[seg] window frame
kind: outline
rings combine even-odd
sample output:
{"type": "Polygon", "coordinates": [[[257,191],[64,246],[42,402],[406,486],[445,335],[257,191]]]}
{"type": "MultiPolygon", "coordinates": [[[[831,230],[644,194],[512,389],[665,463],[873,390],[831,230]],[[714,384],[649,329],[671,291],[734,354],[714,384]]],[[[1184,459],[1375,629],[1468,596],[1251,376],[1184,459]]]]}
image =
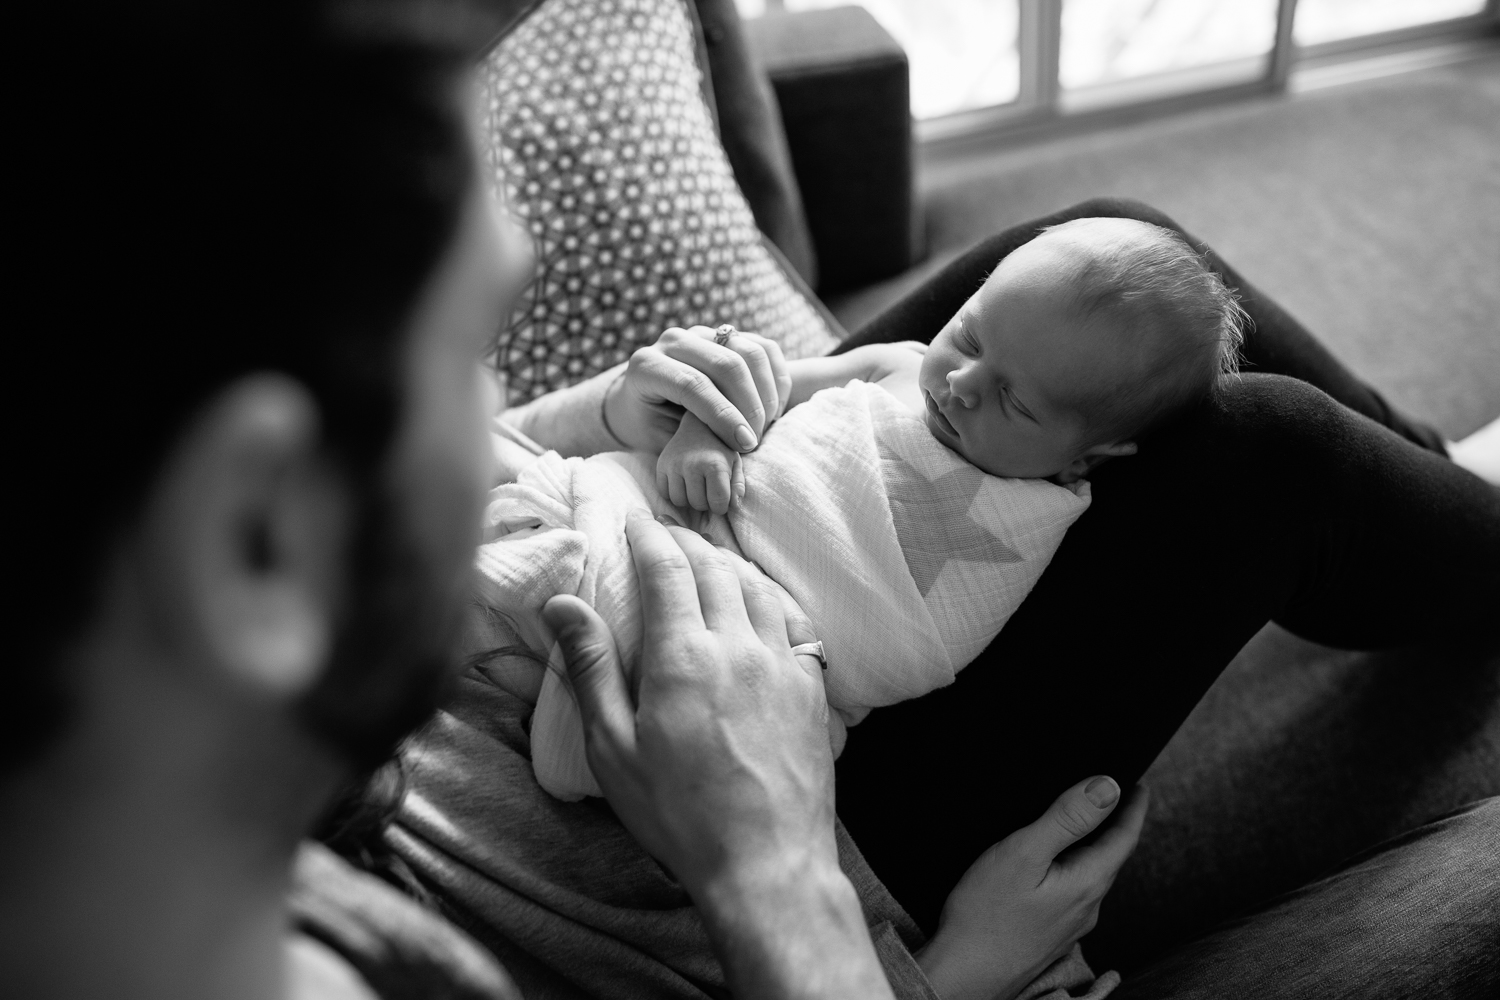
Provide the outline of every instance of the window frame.
{"type": "Polygon", "coordinates": [[[924,151],[957,151],[969,146],[1105,127],[1287,89],[1293,71],[1307,66],[1323,67],[1401,48],[1477,39],[1500,31],[1500,0],[1488,0],[1481,13],[1302,47],[1292,39],[1297,0],[1278,0],[1274,44],[1268,55],[1151,75],[1065,92],[1058,81],[1063,0],[1019,0],[1018,50],[1020,75],[1018,98],[1011,103],[915,121],[915,134],[924,151]]]}

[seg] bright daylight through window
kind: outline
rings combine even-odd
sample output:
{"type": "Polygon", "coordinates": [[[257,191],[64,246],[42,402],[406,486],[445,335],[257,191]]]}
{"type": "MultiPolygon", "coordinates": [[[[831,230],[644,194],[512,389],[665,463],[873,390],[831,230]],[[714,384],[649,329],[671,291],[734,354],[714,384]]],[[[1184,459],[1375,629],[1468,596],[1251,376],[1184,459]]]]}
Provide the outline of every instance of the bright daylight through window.
{"type": "MultiPolygon", "coordinates": [[[[915,118],[926,119],[1009,104],[1020,98],[1023,60],[1037,56],[1020,52],[1021,3],[1038,12],[1061,3],[1061,31],[1057,41],[1057,81],[1064,110],[1085,107],[1087,101],[1070,100],[1070,94],[1090,94],[1164,74],[1201,70],[1196,89],[1264,77],[1275,43],[1279,0],[735,0],[744,16],[850,5],[853,1],[866,8],[904,48],[910,61],[911,105],[915,118]]],[[[1313,45],[1466,17],[1484,12],[1487,0],[1298,0],[1294,25],[1295,45],[1313,45]]]]}
{"type": "Polygon", "coordinates": [[[1299,0],[1293,38],[1299,45],[1311,45],[1453,19],[1482,13],[1486,6],[1485,0],[1299,0]]]}
{"type": "MultiPolygon", "coordinates": [[[[1009,103],[1019,95],[1018,0],[858,0],[906,50],[910,65],[912,112],[919,119],[1009,103]]],[[[756,16],[771,8],[795,11],[852,5],[848,0],[736,0],[743,16],[756,16]]]]}
{"type": "Polygon", "coordinates": [[[1063,0],[1059,82],[1065,90],[1235,60],[1263,58],[1273,49],[1278,0],[1063,0]]]}

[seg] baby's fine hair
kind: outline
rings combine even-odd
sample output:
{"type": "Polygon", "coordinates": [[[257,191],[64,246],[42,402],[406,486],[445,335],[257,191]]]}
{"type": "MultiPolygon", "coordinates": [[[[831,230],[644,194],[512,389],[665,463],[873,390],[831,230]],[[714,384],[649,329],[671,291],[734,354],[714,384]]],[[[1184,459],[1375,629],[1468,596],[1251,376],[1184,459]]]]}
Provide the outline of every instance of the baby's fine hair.
{"type": "Polygon", "coordinates": [[[1237,376],[1245,332],[1250,320],[1235,293],[1197,250],[1175,231],[1137,220],[1110,218],[1082,218],[1046,228],[1041,233],[1087,237],[1089,253],[1083,255],[1073,279],[1074,308],[1083,322],[1107,316],[1119,322],[1121,333],[1139,346],[1144,378],[1114,384],[1096,395],[1081,406],[1093,436],[1101,440],[1128,440],[1146,433],[1193,403],[1211,397],[1223,380],[1237,376]]]}

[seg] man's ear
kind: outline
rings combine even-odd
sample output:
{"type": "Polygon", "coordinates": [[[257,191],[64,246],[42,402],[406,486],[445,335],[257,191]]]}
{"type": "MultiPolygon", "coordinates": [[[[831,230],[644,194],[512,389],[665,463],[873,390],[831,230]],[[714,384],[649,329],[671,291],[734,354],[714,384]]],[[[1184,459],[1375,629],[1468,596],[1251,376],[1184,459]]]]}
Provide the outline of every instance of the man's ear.
{"type": "Polygon", "coordinates": [[[1092,469],[1110,458],[1134,455],[1138,450],[1135,442],[1119,442],[1115,443],[1095,445],[1085,450],[1053,478],[1060,484],[1069,484],[1086,476],[1092,469]]]}
{"type": "Polygon", "coordinates": [[[296,697],[319,678],[330,652],[342,574],[347,505],[339,481],[321,457],[319,413],[311,393],[301,384],[280,374],[257,374],[231,384],[205,406],[173,452],[149,504],[146,523],[154,612],[181,658],[205,663],[224,679],[274,697],[296,697]]]}

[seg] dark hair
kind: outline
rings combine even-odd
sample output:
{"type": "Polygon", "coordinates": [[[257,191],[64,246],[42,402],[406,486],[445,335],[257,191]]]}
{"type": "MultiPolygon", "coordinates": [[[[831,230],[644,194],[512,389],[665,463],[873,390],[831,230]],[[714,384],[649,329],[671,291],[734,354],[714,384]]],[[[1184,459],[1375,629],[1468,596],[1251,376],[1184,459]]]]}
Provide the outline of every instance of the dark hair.
{"type": "Polygon", "coordinates": [[[1085,218],[1045,228],[1042,234],[1066,234],[1092,227],[1104,229],[1097,245],[1077,263],[1072,279],[1074,312],[1085,322],[1107,316],[1116,323],[1119,335],[1132,340],[1141,366],[1134,379],[1094,388],[1075,404],[1087,421],[1089,437],[1099,442],[1128,440],[1145,435],[1195,402],[1211,396],[1223,379],[1236,375],[1248,317],[1234,292],[1180,233],[1131,218],[1085,218]]]}
{"type": "Polygon", "coordinates": [[[52,36],[51,64],[36,84],[46,94],[27,133],[37,148],[18,240],[28,258],[16,308],[30,319],[10,362],[11,479],[21,500],[13,515],[11,578],[23,582],[13,620],[10,681],[0,716],[1,761],[10,766],[39,751],[65,721],[70,701],[63,654],[89,622],[112,546],[136,516],[164,458],[197,409],[232,380],[262,369],[288,373],[308,387],[320,403],[325,447],[358,494],[371,489],[401,414],[397,372],[402,338],[418,294],[452,238],[473,178],[469,140],[456,89],[482,38],[454,3],[302,3],[262,0],[207,4],[146,0],[137,4],[68,5],[52,36]]]}

